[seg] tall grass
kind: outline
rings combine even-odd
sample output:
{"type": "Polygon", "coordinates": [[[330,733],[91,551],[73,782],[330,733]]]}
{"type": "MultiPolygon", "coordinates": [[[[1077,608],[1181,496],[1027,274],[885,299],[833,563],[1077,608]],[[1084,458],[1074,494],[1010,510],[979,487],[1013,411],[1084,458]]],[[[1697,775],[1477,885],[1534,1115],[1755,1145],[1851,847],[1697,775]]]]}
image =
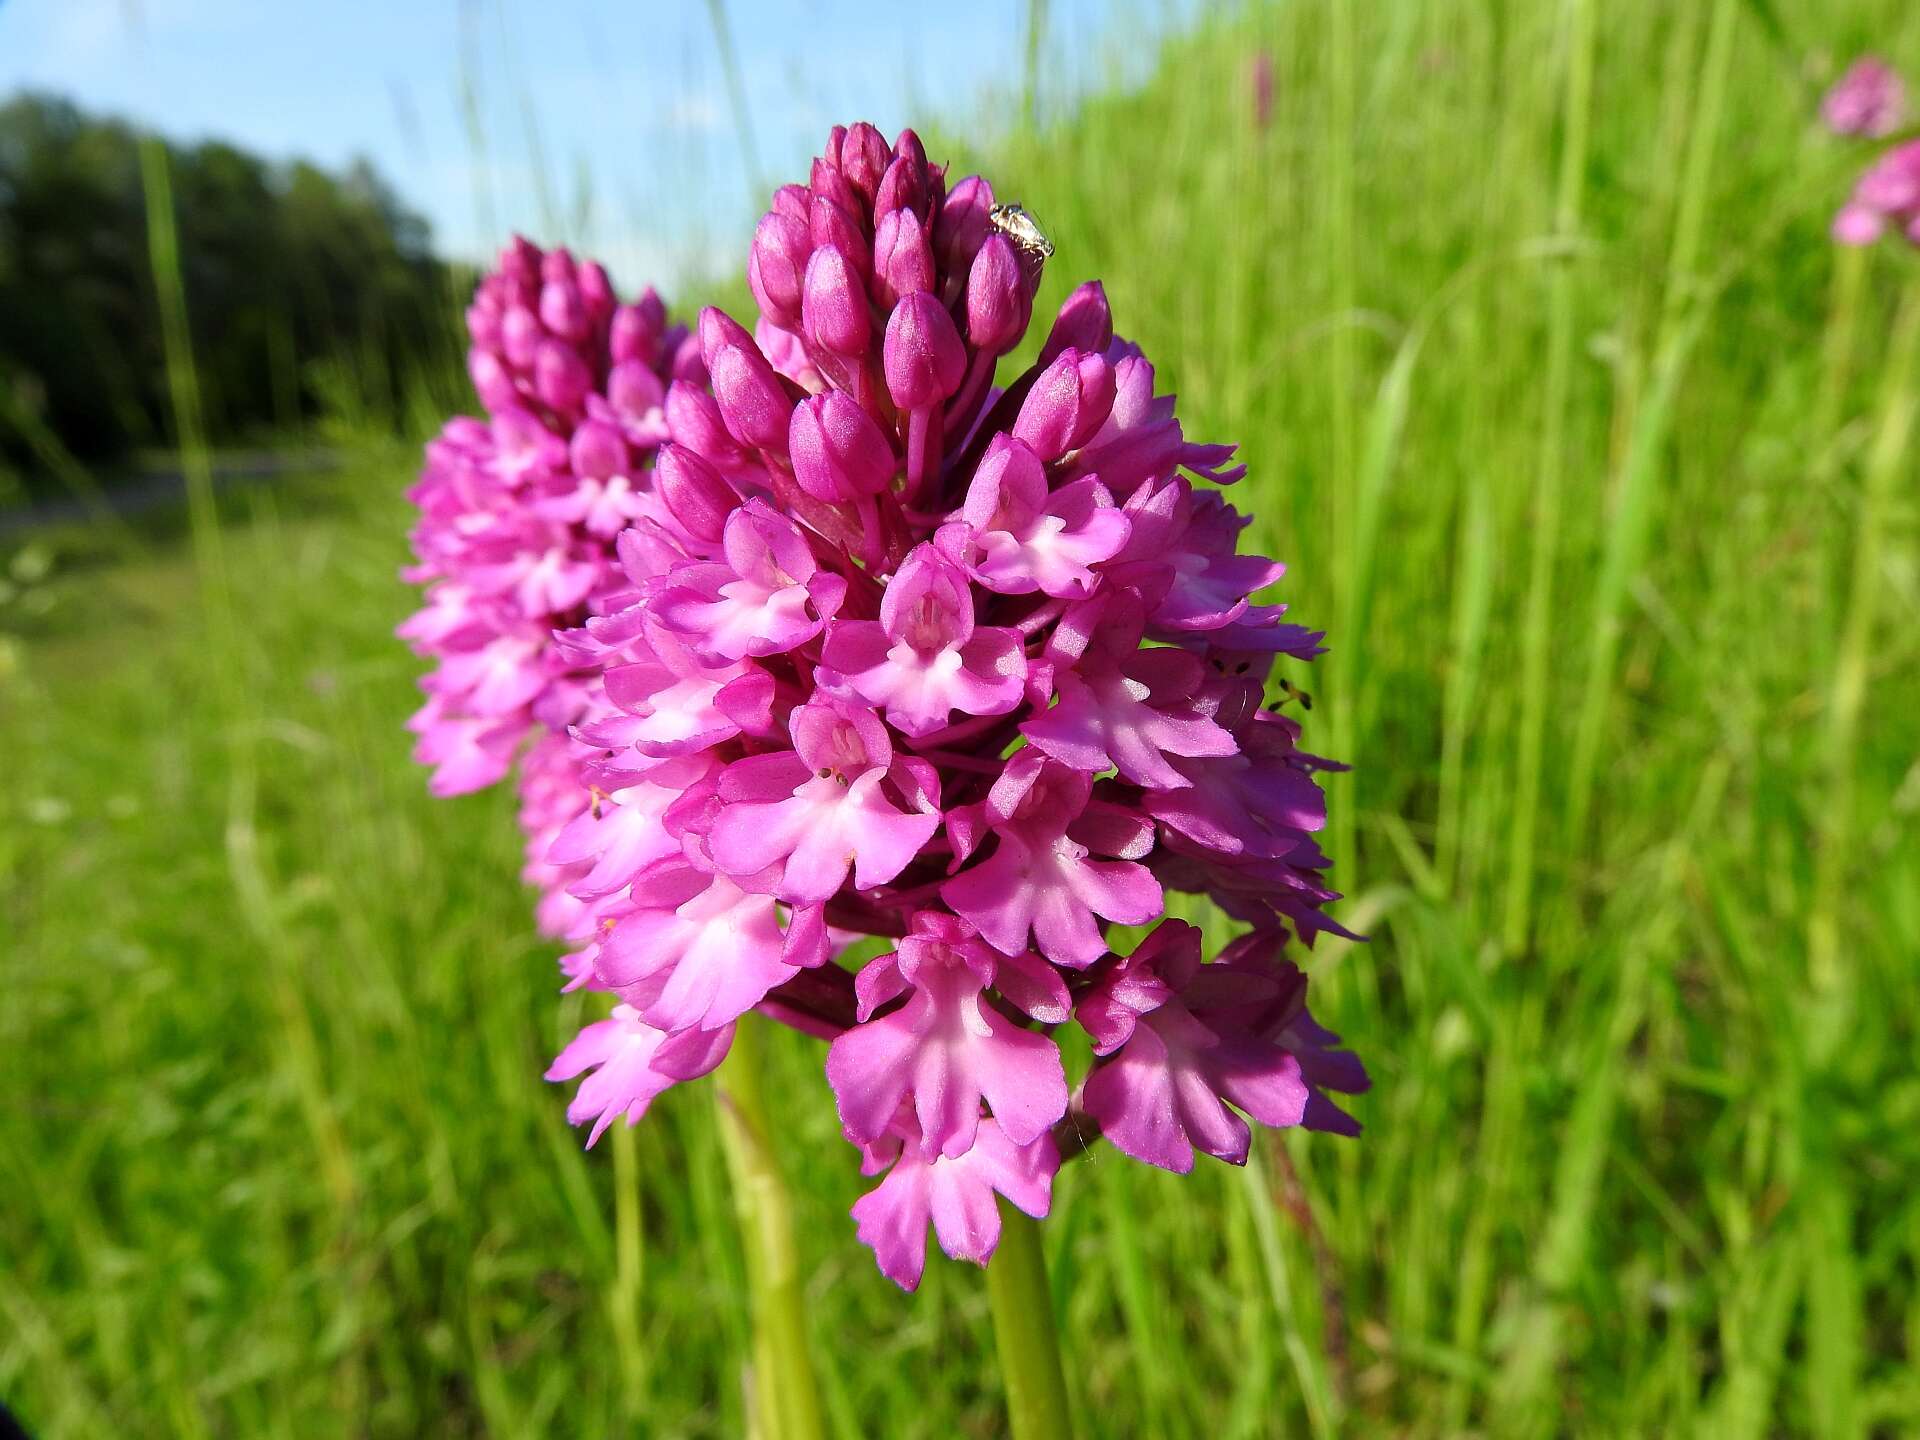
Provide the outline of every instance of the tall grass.
{"type": "MultiPolygon", "coordinates": [[[[1852,162],[1806,113],[1810,89],[1866,43],[1920,65],[1920,16],[1891,0],[1651,7],[1398,1],[1249,7],[1169,44],[1153,77],[959,154],[1042,214],[1057,245],[1046,298],[1097,274],[1201,439],[1238,438],[1252,472],[1236,493],[1298,619],[1331,625],[1332,655],[1289,672],[1310,743],[1358,764],[1342,788],[1344,919],[1371,939],[1311,956],[1315,1007],[1373,1066],[1362,1141],[1263,1136],[1250,1167],[1166,1177],[1100,1149],[1066,1170],[1041,1240],[1067,1351],[1066,1395],[1084,1435],[1902,1434],[1920,1427],[1920,1089],[1912,990],[1920,938],[1914,469],[1914,255],[1836,256],[1824,230],[1852,162]],[[1272,124],[1255,125],[1249,60],[1274,57],[1272,124]]],[[[671,1093],[637,1131],[583,1155],[539,1069],[583,1014],[530,934],[508,795],[431,803],[403,751],[414,664],[393,643],[410,453],[372,448],[349,484],[254,493],[219,517],[233,626],[219,645],[184,555],[75,573],[29,644],[0,735],[15,781],[0,800],[0,1091],[0,1392],[47,1434],[741,1434],[770,1363],[751,1349],[753,1286],[711,1094],[671,1093]]],[[[911,1300],[875,1274],[845,1212],[862,1187],[807,1040],[771,1032],[758,1065],[823,1434],[997,1435],[1005,1412],[985,1284],[937,1257],[911,1300]]]]}

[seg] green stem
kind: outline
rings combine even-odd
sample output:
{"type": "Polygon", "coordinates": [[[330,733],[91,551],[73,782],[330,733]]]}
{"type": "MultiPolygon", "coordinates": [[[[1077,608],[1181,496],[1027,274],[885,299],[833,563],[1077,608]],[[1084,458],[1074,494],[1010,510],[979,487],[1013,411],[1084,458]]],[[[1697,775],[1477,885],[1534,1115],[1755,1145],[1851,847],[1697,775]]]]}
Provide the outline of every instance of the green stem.
{"type": "Polygon", "coordinates": [[[613,1287],[609,1296],[610,1318],[619,1355],[623,1390],[629,1418],[637,1420],[645,1413],[646,1359],[639,1328],[639,1312],[644,1260],[636,1137],[629,1127],[617,1124],[612,1130],[616,1220],[616,1263],[613,1287]]]}
{"type": "Polygon", "coordinates": [[[728,1058],[716,1074],[717,1106],[744,1248],[753,1316],[755,1371],[753,1391],[757,1413],[751,1432],[762,1440],[819,1440],[823,1433],[820,1404],[806,1339],[806,1313],[789,1199],[769,1138],[772,1132],[761,1083],[761,1058],[765,1021],[749,1015],[739,1022],[728,1058]]]}
{"type": "Polygon", "coordinates": [[[987,1270],[987,1284],[1007,1400],[1010,1431],[1015,1440],[1064,1440],[1074,1434],[1038,1222],[1003,1203],[1000,1241],[987,1270]]]}
{"type": "MultiPolygon", "coordinates": [[[[1530,563],[1523,624],[1521,709],[1516,759],[1517,774],[1503,930],[1504,949],[1510,956],[1524,951],[1532,934],[1532,898],[1537,860],[1535,845],[1549,690],[1555,565],[1558,551],[1566,431],[1576,325],[1572,262],[1565,260],[1550,281],[1540,457],[1533,507],[1530,563]]],[[[1555,210],[1554,237],[1565,244],[1578,237],[1587,158],[1595,37],[1593,0],[1568,0],[1568,48],[1564,95],[1564,129],[1555,210]]]]}
{"type": "Polygon", "coordinates": [[[1911,383],[1920,344],[1920,278],[1910,279],[1883,366],[1879,414],[1867,463],[1852,557],[1849,596],[1827,710],[1825,746],[1829,776],[1819,840],[1808,940],[1810,978],[1817,994],[1831,994],[1839,984],[1839,903],[1852,838],[1856,740],[1868,684],[1886,526],[1914,423],[1917,402],[1911,383]]]}
{"type": "Polygon", "coordinates": [[[1695,274],[1731,64],[1736,0],[1716,0],[1690,136],[1656,343],[1654,391],[1635,418],[1597,584],[1587,670],[1575,730],[1566,815],[1567,854],[1576,855],[1584,841],[1611,697],[1628,590],[1640,567],[1653,515],[1665,488],[1658,483],[1659,460],[1671,420],[1675,393],[1709,302],[1696,294],[1695,274]]]}

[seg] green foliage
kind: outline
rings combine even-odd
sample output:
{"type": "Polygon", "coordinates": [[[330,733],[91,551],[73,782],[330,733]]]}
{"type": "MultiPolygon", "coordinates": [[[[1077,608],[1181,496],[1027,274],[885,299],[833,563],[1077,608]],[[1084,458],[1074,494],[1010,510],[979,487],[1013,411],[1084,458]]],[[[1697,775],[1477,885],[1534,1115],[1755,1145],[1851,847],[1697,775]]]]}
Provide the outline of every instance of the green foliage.
{"type": "MultiPolygon", "coordinates": [[[[230,441],[289,431],[318,408],[310,366],[330,361],[351,365],[360,406],[391,422],[416,371],[444,370],[457,353],[449,304],[453,277],[430,252],[426,227],[364,162],[334,176],[302,161],[275,165],[217,140],[167,148],[178,213],[184,284],[212,439],[230,441]]],[[[171,439],[165,371],[151,277],[136,130],[119,121],[90,117],[58,98],[24,95],[0,105],[0,379],[73,453],[95,460],[171,439]]],[[[25,455],[33,448],[20,423],[0,410],[0,452],[25,455]]]]}
{"type": "MultiPolygon", "coordinates": [[[[1124,329],[1160,361],[1194,437],[1243,441],[1257,538],[1291,563],[1284,596],[1346,655],[1288,675],[1316,697],[1307,732],[1353,758],[1348,921],[1374,938],[1311,956],[1315,1006],[1370,1062],[1362,1141],[1263,1136],[1251,1167],[1166,1177],[1098,1149],[1066,1170],[1045,1236],[1073,1403],[1084,1436],[1902,1434],[1920,1429],[1920,1043],[1912,997],[1920,935],[1913,394],[1888,355],[1914,343],[1916,256],[1890,247],[1837,270],[1825,222],[1862,156],[1814,129],[1808,95],[1861,40],[1920,68],[1920,14],[1895,0],[1591,7],[1597,24],[1578,225],[1556,225],[1568,102],[1565,5],[1399,0],[1371,5],[1264,6],[1169,46],[1156,73],[984,158],[1058,243],[1047,293],[1102,274],[1124,329]],[[1540,767],[1524,926],[1506,945],[1521,751],[1540,767]],[[1526,602],[1539,544],[1556,547],[1545,643],[1527,680],[1526,602]],[[1254,126],[1249,64],[1264,49],[1276,62],[1272,127],[1254,126]],[[1727,45],[1723,91],[1700,98],[1714,46],[1727,45]],[[1556,534],[1539,533],[1539,486],[1557,485],[1556,534]],[[1563,324],[1565,379],[1547,383],[1563,324]]],[[[582,1155],[539,1071],[585,1008],[556,998],[550,950],[532,939],[507,794],[434,803],[403,753],[414,664],[395,643],[408,456],[385,451],[330,488],[257,493],[227,531],[238,654],[211,655],[183,559],[27,566],[54,602],[1,656],[0,930],[0,1391],[49,1435],[742,1434],[748,1300],[711,1094],[677,1091],[620,1147],[582,1155]]],[[[838,1133],[815,1041],[769,1036],[765,1094],[787,1179],[827,1428],[837,1436],[999,1435],[1004,1416],[981,1277],[937,1258],[913,1299],[876,1276],[845,1212],[863,1184],[838,1133]]]]}

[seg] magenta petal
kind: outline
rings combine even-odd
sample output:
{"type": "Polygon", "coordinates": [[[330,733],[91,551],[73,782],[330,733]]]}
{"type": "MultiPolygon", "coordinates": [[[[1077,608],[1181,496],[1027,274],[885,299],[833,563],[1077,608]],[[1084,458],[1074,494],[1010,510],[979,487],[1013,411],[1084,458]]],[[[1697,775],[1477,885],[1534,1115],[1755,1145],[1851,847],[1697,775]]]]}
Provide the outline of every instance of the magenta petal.
{"type": "Polygon", "coordinates": [[[1085,1082],[1082,1104],[1088,1115],[1100,1125],[1102,1135],[1131,1157],[1180,1174],[1190,1172],[1195,1157],[1180,1118],[1174,1080],[1164,1044],[1153,1030],[1143,1026],[1115,1057],[1095,1067],[1085,1082]]]}
{"type": "MultiPolygon", "coordinates": [[[[1060,1161],[1050,1136],[1024,1146],[1014,1145],[991,1119],[981,1121],[973,1146],[960,1156],[926,1159],[918,1143],[905,1143],[883,1182],[853,1205],[859,1238],[872,1247],[882,1272],[906,1289],[916,1288],[924,1269],[926,1229],[932,1223],[943,1250],[952,1258],[986,1265],[998,1243],[1000,1223],[994,1196],[996,1191],[1025,1213],[1043,1219],[1050,1209],[1052,1180],[1060,1161]]],[[[904,1137],[913,1142],[909,1121],[904,1137]]]]}
{"type": "Polygon", "coordinates": [[[616,1117],[624,1116],[630,1126],[642,1118],[653,1099],[676,1082],[706,1074],[718,1065],[731,1043],[732,1027],[673,1038],[646,1024],[630,1006],[617,1006],[609,1019],[587,1025],[562,1051],[544,1075],[549,1081],[566,1081],[591,1070],[566,1112],[571,1124],[594,1123],[586,1145],[591,1147],[616,1117]]]}

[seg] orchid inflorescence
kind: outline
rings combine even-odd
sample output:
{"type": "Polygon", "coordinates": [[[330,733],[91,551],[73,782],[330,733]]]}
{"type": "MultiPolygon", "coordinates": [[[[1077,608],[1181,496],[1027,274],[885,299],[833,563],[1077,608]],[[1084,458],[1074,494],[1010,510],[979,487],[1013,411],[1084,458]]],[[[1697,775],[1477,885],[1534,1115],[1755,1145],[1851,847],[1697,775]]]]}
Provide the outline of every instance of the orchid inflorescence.
{"type": "MultiPolygon", "coordinates": [[[[1886,151],[1862,174],[1846,204],[1837,212],[1832,225],[1832,236],[1843,245],[1860,246],[1871,245],[1890,229],[1920,246],[1920,140],[1909,140],[1886,151]]],[[[1877,138],[1893,134],[1907,119],[1905,88],[1897,72],[1883,60],[1869,55],[1853,63],[1822,101],[1821,114],[1828,128],[1838,136],[1877,138]]]]}
{"type": "Polygon", "coordinates": [[[761,313],[752,332],[716,308],[677,346],[655,301],[616,310],[598,273],[549,306],[528,270],[571,266],[517,247],[476,302],[474,375],[491,422],[456,421],[430,452],[418,546],[435,591],[407,633],[442,658],[420,728],[443,790],[489,782],[521,751],[522,814],[545,927],[573,942],[568,980],[619,1002],[564,1049],[548,1078],[582,1079],[568,1116],[600,1133],[724,1058],[736,1020],[755,1009],[829,1041],[825,1068],[845,1133],[879,1183],[852,1210],[884,1273],[909,1289],[921,1278],[929,1223],[947,1254],[985,1263],[999,1239],[996,1194],[1039,1218],[1062,1158],[1102,1137],[1147,1164],[1187,1172],[1197,1151],[1244,1164],[1253,1121],[1357,1133],[1326,1093],[1364,1090],[1365,1072],[1306,1011],[1304,978],[1282,950],[1327,931],[1323,799],[1297,721],[1264,702],[1275,658],[1311,659],[1321,638],[1255,598],[1284,567],[1237,547],[1248,521],[1214,489],[1241,477],[1231,446],[1190,443],[1140,348],[1117,338],[1098,282],[1068,296],[1033,364],[1001,385],[996,372],[1026,333],[1047,245],[976,176],[950,186],[910,130],[893,143],[865,123],[834,131],[805,184],[782,186],[755,232],[747,274],[761,313]],[[1169,890],[1204,895],[1252,931],[1203,962],[1200,930],[1166,914],[1169,890]],[[1096,1059],[1071,1090],[1055,1031],[1082,1028],[1096,1059]],[[852,973],[834,955],[870,936],[892,947],[852,973]],[[1150,927],[1124,955],[1114,927],[1150,927]]]}

